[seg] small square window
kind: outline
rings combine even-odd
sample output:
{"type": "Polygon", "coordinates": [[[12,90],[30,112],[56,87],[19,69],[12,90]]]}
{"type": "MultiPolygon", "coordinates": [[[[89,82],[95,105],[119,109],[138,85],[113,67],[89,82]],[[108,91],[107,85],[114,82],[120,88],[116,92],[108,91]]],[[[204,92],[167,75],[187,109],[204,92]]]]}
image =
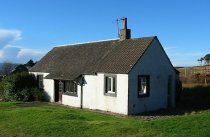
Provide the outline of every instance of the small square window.
{"type": "Polygon", "coordinates": [[[150,84],[150,79],[149,75],[139,75],[138,78],[138,96],[141,97],[148,97],[149,96],[150,84]]]}
{"type": "Polygon", "coordinates": [[[116,96],[116,76],[112,75],[108,75],[106,76],[105,77],[105,95],[112,95],[116,96]]]}
{"type": "Polygon", "coordinates": [[[73,81],[65,81],[65,88],[64,93],[69,95],[73,95],[73,96],[77,95],[77,83],[73,81]]]}

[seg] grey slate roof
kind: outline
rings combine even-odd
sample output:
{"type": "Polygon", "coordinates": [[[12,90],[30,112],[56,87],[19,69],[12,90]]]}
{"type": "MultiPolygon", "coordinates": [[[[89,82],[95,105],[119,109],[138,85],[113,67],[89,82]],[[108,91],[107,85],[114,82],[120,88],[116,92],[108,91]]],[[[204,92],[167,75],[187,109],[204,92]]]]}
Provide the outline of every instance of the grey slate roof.
{"type": "Polygon", "coordinates": [[[42,58],[34,67],[29,70],[32,72],[42,72],[51,73],[45,78],[55,79],[72,80],[76,78],[82,74],[93,74],[98,72],[107,73],[127,74],[132,68],[140,58],[150,44],[156,37],[145,37],[143,38],[131,39],[127,39],[122,41],[118,40],[114,40],[98,42],[80,44],[74,45],[70,45],[59,47],[55,47],[42,58]]]}

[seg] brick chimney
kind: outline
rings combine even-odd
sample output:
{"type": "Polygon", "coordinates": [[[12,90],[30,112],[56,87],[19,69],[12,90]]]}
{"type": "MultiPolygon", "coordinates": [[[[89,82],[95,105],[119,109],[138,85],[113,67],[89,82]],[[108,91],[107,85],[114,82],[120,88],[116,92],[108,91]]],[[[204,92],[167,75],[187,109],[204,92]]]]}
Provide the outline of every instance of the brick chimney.
{"type": "Polygon", "coordinates": [[[120,30],[120,40],[124,40],[132,38],[131,37],[131,30],[129,29],[127,29],[127,18],[123,18],[121,19],[123,22],[123,29],[120,30]]]}

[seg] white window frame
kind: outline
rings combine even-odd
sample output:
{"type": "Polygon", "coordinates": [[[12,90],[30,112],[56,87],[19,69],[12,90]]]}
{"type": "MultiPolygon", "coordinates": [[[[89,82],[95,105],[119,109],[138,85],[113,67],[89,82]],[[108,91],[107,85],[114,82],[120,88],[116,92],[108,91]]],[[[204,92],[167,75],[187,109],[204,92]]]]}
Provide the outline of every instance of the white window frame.
{"type": "Polygon", "coordinates": [[[105,95],[116,96],[117,92],[117,76],[115,75],[105,75],[105,83],[104,81],[105,89],[104,87],[105,91],[105,93],[104,91],[105,95]],[[108,83],[109,82],[111,83],[108,83]]]}
{"type": "Polygon", "coordinates": [[[106,86],[107,90],[107,93],[115,93],[114,88],[114,79],[116,78],[109,76],[107,77],[105,78],[107,78],[107,82],[109,83],[106,84],[107,88],[106,86]],[[108,86],[109,85],[111,86],[108,86]]]}
{"type": "Polygon", "coordinates": [[[139,75],[138,78],[138,84],[137,82],[138,89],[137,87],[138,91],[138,97],[148,97],[150,93],[150,76],[148,75],[139,75]]]}

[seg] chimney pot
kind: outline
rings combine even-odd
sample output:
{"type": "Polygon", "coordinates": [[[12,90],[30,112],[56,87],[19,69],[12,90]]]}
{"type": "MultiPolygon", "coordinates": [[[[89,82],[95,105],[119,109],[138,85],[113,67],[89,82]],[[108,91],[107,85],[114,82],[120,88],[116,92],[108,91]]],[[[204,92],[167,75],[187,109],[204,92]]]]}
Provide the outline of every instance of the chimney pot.
{"type": "Polygon", "coordinates": [[[122,20],[123,20],[124,27],[122,28],[127,29],[127,18],[123,18],[122,20]]]}
{"type": "Polygon", "coordinates": [[[127,18],[123,18],[120,20],[123,20],[123,29],[120,30],[120,40],[124,40],[132,38],[131,37],[131,30],[129,29],[127,29],[127,18]]]}

